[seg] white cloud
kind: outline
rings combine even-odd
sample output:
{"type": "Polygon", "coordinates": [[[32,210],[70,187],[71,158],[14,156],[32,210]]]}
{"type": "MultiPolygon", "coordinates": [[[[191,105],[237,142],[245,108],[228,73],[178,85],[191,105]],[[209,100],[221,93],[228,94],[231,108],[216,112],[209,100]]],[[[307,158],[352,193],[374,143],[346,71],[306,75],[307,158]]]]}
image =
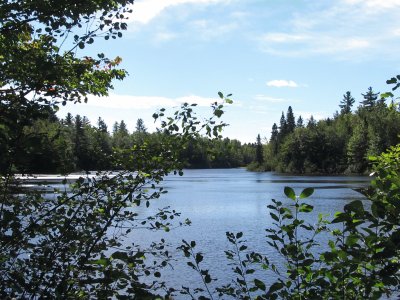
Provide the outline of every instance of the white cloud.
{"type": "Polygon", "coordinates": [[[374,12],[376,13],[377,11],[393,9],[393,8],[400,7],[400,1],[398,0],[343,0],[344,3],[348,5],[360,5],[369,10],[369,12],[374,12]]]}
{"type": "Polygon", "coordinates": [[[284,87],[288,87],[295,88],[300,86],[295,82],[291,80],[272,80],[267,82],[266,85],[272,87],[279,87],[277,88],[284,87]]]}
{"type": "Polygon", "coordinates": [[[166,9],[170,7],[186,4],[209,4],[221,2],[225,2],[228,0],[145,0],[139,1],[141,0],[134,2],[132,15],[129,21],[132,22],[136,22],[144,24],[148,23],[160,14],[166,9]]]}
{"type": "Polygon", "coordinates": [[[233,23],[220,24],[216,22],[210,20],[200,19],[201,20],[196,20],[192,22],[191,23],[191,27],[192,26],[194,30],[198,32],[198,36],[202,38],[204,40],[208,40],[213,39],[220,36],[223,36],[238,29],[239,25],[237,22],[233,23]]]}
{"type": "Polygon", "coordinates": [[[163,31],[155,34],[155,38],[154,36],[156,42],[166,42],[175,39],[177,36],[177,34],[170,32],[163,31]]]}
{"type": "Polygon", "coordinates": [[[298,42],[310,39],[310,37],[308,36],[298,34],[278,33],[269,33],[262,36],[261,39],[265,42],[283,43],[287,43],[298,42]]]}
{"type": "Polygon", "coordinates": [[[394,58],[400,43],[394,38],[400,34],[400,20],[398,16],[400,12],[400,0],[341,0],[326,3],[319,2],[310,6],[303,10],[294,11],[291,16],[291,21],[283,26],[278,30],[263,33],[259,35],[260,49],[267,53],[279,56],[296,57],[320,55],[328,55],[335,59],[348,60],[363,60],[377,56],[389,58],[394,58]]]}
{"type": "Polygon", "coordinates": [[[185,102],[190,103],[196,103],[200,106],[208,106],[212,103],[216,101],[216,99],[203,97],[194,95],[185,96],[176,98],[171,98],[155,96],[142,96],[120,95],[115,94],[111,93],[108,97],[90,97],[87,105],[91,106],[104,108],[132,110],[137,110],[156,109],[164,107],[175,107],[180,105],[185,102]]]}
{"type": "Polygon", "coordinates": [[[254,97],[255,100],[263,101],[273,103],[278,103],[287,102],[290,100],[288,99],[272,97],[264,95],[259,94],[254,97]]]}

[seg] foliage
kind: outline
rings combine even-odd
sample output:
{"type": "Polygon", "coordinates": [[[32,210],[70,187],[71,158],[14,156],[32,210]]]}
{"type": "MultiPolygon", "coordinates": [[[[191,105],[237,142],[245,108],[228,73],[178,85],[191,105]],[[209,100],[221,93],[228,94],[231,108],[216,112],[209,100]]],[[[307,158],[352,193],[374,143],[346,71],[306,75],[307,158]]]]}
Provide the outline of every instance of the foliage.
{"type": "MultiPolygon", "coordinates": [[[[399,143],[400,121],[400,114],[394,103],[387,105],[385,97],[377,100],[377,94],[372,92],[372,88],[364,95],[371,103],[362,105],[352,114],[351,107],[355,101],[350,92],[346,93],[340,105],[341,113],[335,115],[333,119],[329,118],[317,122],[312,116],[304,129],[302,121],[297,124],[292,132],[288,131],[288,123],[282,112],[280,129],[274,124],[272,128],[271,138],[268,144],[264,146],[264,168],[282,172],[305,174],[310,173],[330,174],[347,173],[368,173],[370,168],[367,156],[378,155],[389,147],[399,143]]],[[[293,115],[292,107],[289,107],[287,115],[293,115]]]]}
{"type": "MultiPolygon", "coordinates": [[[[100,117],[96,126],[91,125],[84,116],[68,114],[64,119],[59,120],[55,116],[50,118],[39,118],[30,125],[24,127],[19,138],[21,149],[21,155],[18,155],[19,159],[13,162],[13,170],[18,173],[58,173],[65,174],[71,172],[97,170],[114,170],[119,167],[110,159],[114,149],[129,149],[135,145],[142,145],[146,142],[159,143],[166,138],[165,133],[158,132],[150,133],[143,131],[144,125],[143,121],[140,123],[142,127],[131,133],[127,130],[125,122],[117,122],[113,133],[107,132],[107,126],[100,117]],[[22,141],[30,141],[25,145],[21,145],[22,141]]],[[[255,160],[256,144],[243,144],[239,141],[227,138],[221,139],[212,139],[202,136],[194,136],[182,145],[179,156],[185,168],[228,168],[244,166],[255,160]]]]}
{"type": "MultiPolygon", "coordinates": [[[[200,136],[203,129],[209,138],[218,138],[225,123],[216,121],[223,113],[223,104],[233,102],[219,92],[220,101],[213,103],[212,118],[199,120],[187,103],[166,123],[162,122],[161,137],[156,141],[145,137],[138,143],[129,143],[123,148],[111,149],[111,141],[104,122],[99,120],[98,128],[92,127],[86,117],[68,115],[61,123],[55,116],[59,104],[86,102],[89,95],[106,96],[112,87],[112,80],[122,80],[128,73],[118,68],[122,58],[109,59],[101,52],[94,57],[80,56],[80,50],[93,43],[96,38],[103,37],[107,40],[120,37],[127,26],[125,22],[134,0],[46,1],[19,1],[11,0],[0,3],[0,116],[0,148],[2,152],[0,166],[0,298],[40,299],[153,298],[164,285],[156,279],[160,277],[160,269],[168,264],[170,256],[162,240],[145,249],[132,240],[132,230],[143,229],[168,231],[178,224],[173,221],[180,214],[166,207],[154,215],[139,214],[138,205],[147,206],[165,192],[159,185],[164,176],[172,172],[182,172],[178,149],[194,136],[200,136]],[[118,172],[99,171],[93,176],[82,176],[68,188],[66,180],[63,190],[55,190],[50,193],[26,190],[14,175],[15,170],[22,173],[39,171],[67,173],[77,169],[89,170],[100,166],[105,169],[116,166],[124,171],[118,172]]],[[[118,124],[119,144],[124,143],[128,132],[122,121],[118,124]]]]}
{"type": "Polygon", "coordinates": [[[255,160],[258,164],[262,164],[264,160],[263,155],[263,149],[261,141],[261,138],[259,134],[258,134],[257,138],[256,149],[256,160],[255,160]]]}
{"type": "Polygon", "coordinates": [[[270,216],[274,222],[272,227],[266,229],[267,244],[283,259],[284,265],[276,265],[264,254],[251,251],[247,247],[242,233],[226,233],[232,247],[224,252],[235,276],[231,283],[212,289],[209,270],[201,267],[204,255],[195,251],[195,242],[185,243],[181,248],[187,257],[196,262],[196,270],[202,278],[207,289],[197,289],[193,292],[185,287],[185,293],[203,299],[229,298],[242,299],[379,299],[383,297],[392,297],[399,293],[400,279],[400,204],[400,172],[400,144],[378,157],[369,158],[374,162],[374,178],[369,189],[362,192],[368,197],[366,201],[355,200],[345,205],[342,212],[337,212],[332,220],[327,220],[320,214],[315,224],[306,223],[302,215],[310,213],[315,209],[308,199],[315,191],[311,188],[306,188],[298,195],[288,186],[284,191],[290,202],[273,200],[269,206],[270,216]],[[326,245],[321,243],[326,236],[330,237],[326,245]]]}
{"type": "Polygon", "coordinates": [[[355,101],[355,100],[352,96],[350,91],[347,91],[346,94],[343,95],[343,99],[341,101],[339,106],[341,109],[341,114],[347,114],[351,112],[351,109],[355,101]]]}
{"type": "MultiPolygon", "coordinates": [[[[202,129],[210,129],[209,133],[212,138],[226,125],[222,122],[217,123],[214,118],[198,121],[189,105],[185,103],[175,115],[172,122],[163,123],[164,138],[154,141],[146,140],[140,145],[134,145],[129,149],[116,149],[111,157],[123,171],[117,173],[107,172],[97,172],[94,177],[82,177],[67,190],[56,190],[51,197],[39,192],[25,192],[22,197],[14,192],[18,183],[11,173],[1,179],[1,203],[0,244],[1,275],[0,294],[2,298],[10,297],[49,298],[104,298],[111,297],[124,298],[126,294],[140,298],[149,296],[164,288],[163,283],[156,280],[160,275],[160,269],[168,264],[170,256],[164,245],[164,239],[159,243],[155,243],[147,250],[126,239],[132,231],[139,228],[168,231],[175,225],[172,220],[180,214],[169,208],[162,209],[154,216],[139,215],[136,207],[142,205],[149,206],[151,201],[159,198],[165,191],[157,186],[169,172],[181,172],[178,148],[194,135],[200,134],[202,129]],[[155,262],[147,263],[145,257],[152,256],[155,262]],[[195,122],[199,129],[192,130],[195,122]],[[146,282],[142,277],[150,277],[146,282]]],[[[220,115],[217,110],[223,107],[217,103],[213,110],[214,117],[218,119],[220,115]]]]}

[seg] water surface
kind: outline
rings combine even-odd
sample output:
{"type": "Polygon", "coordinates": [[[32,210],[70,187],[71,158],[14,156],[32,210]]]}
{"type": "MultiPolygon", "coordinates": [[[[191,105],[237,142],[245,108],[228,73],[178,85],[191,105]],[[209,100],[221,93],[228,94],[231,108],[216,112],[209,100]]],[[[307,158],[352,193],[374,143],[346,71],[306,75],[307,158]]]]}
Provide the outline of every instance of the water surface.
{"type": "MultiPolygon", "coordinates": [[[[189,218],[192,222],[192,226],[179,228],[167,233],[136,232],[132,237],[133,242],[145,244],[164,237],[171,245],[171,250],[179,260],[174,265],[174,270],[164,270],[162,279],[174,287],[187,286],[195,287],[200,285],[200,277],[185,264],[185,260],[180,252],[175,250],[180,244],[182,239],[189,241],[195,240],[198,246],[198,250],[205,254],[204,265],[209,267],[211,274],[218,278],[218,282],[226,282],[230,280],[232,274],[225,258],[224,250],[229,246],[225,236],[225,232],[243,232],[250,249],[266,254],[270,260],[279,264],[281,259],[266,243],[265,234],[265,228],[271,227],[272,223],[267,206],[271,203],[271,199],[281,200],[286,206],[291,204],[292,200],[286,198],[283,191],[285,186],[290,186],[299,194],[306,186],[315,188],[314,194],[306,200],[315,207],[313,213],[305,215],[306,220],[311,223],[315,223],[320,212],[331,216],[337,211],[341,210],[346,203],[356,199],[365,200],[363,196],[352,189],[368,186],[370,178],[355,176],[292,176],[273,173],[261,173],[249,172],[244,169],[212,169],[210,170],[186,170],[183,176],[167,176],[163,184],[168,193],[152,204],[150,210],[156,211],[157,208],[168,206],[182,213],[182,219],[189,218]]],[[[144,213],[147,209],[139,207],[144,213]]]]}

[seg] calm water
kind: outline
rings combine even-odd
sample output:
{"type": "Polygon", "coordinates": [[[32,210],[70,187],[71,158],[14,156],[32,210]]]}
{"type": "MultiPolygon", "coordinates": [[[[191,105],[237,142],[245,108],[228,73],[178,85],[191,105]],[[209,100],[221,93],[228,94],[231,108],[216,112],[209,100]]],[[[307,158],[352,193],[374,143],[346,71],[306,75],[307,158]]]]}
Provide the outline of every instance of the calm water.
{"type": "MultiPolygon", "coordinates": [[[[218,284],[229,282],[232,274],[226,261],[224,251],[229,245],[225,236],[226,231],[237,232],[242,231],[250,249],[267,254],[270,260],[279,264],[279,257],[265,242],[265,228],[270,227],[272,223],[267,206],[271,203],[271,199],[280,200],[289,205],[292,201],[286,198],[283,192],[284,186],[290,186],[299,194],[305,187],[315,187],[315,192],[307,201],[314,206],[314,213],[305,215],[310,223],[315,223],[318,214],[322,213],[332,215],[350,201],[357,199],[365,200],[362,196],[351,188],[367,186],[370,178],[366,177],[344,176],[290,176],[271,173],[258,173],[248,172],[244,169],[214,169],[212,170],[186,170],[184,176],[167,176],[162,184],[169,192],[151,205],[150,210],[154,211],[158,208],[169,206],[182,213],[182,222],[186,217],[192,221],[192,225],[175,229],[168,233],[142,231],[135,231],[131,238],[130,242],[145,244],[164,238],[169,242],[171,251],[179,261],[174,264],[174,269],[168,269],[163,272],[162,277],[170,286],[178,287],[182,286],[199,287],[200,277],[185,264],[183,256],[176,248],[180,245],[182,238],[188,241],[195,240],[198,246],[196,250],[204,252],[204,263],[210,270],[211,275],[219,279],[218,284]]],[[[149,212],[143,207],[139,207],[144,212],[149,212]]]]}

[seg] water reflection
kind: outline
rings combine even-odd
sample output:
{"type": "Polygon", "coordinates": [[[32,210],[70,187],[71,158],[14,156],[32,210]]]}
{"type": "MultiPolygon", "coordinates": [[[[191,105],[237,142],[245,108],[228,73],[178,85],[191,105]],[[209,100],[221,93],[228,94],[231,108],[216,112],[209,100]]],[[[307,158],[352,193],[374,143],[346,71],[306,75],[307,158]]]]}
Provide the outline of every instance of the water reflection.
{"type": "MultiPolygon", "coordinates": [[[[272,223],[267,206],[272,203],[271,199],[281,200],[288,207],[293,204],[292,200],[286,198],[283,192],[285,186],[290,186],[299,194],[305,187],[315,187],[315,192],[307,201],[315,207],[313,212],[305,215],[306,221],[312,224],[316,223],[318,214],[322,213],[332,217],[335,212],[341,210],[347,202],[357,199],[364,200],[365,198],[353,189],[367,186],[371,178],[352,176],[290,176],[274,173],[258,173],[248,172],[244,169],[214,169],[212,170],[186,170],[184,176],[172,175],[166,176],[161,185],[169,192],[153,202],[149,209],[143,206],[137,207],[139,215],[150,215],[157,212],[159,208],[169,206],[182,214],[182,220],[189,218],[192,222],[192,226],[178,228],[168,233],[137,230],[133,231],[126,243],[131,244],[149,245],[153,241],[158,241],[163,237],[170,245],[170,251],[177,259],[173,269],[168,269],[163,272],[161,279],[167,282],[169,286],[176,287],[186,286],[197,287],[200,281],[199,275],[193,272],[186,264],[182,254],[176,250],[183,238],[188,241],[195,240],[198,246],[198,250],[204,253],[204,267],[208,267],[214,277],[219,278],[218,285],[228,282],[233,274],[225,258],[224,252],[229,245],[225,236],[225,232],[243,232],[250,250],[255,250],[268,256],[270,261],[279,264],[281,259],[266,243],[265,234],[265,228],[271,227],[272,223]]],[[[55,183],[41,186],[46,191],[52,192],[55,187],[65,191],[66,185],[55,183]]],[[[330,237],[324,237],[323,244],[330,237]]]]}
{"type": "MultiPolygon", "coordinates": [[[[167,176],[162,184],[169,192],[149,208],[153,210],[160,207],[170,206],[174,209],[182,213],[182,217],[191,219],[193,226],[179,228],[167,234],[163,233],[143,233],[143,235],[135,235],[134,239],[140,243],[148,243],[152,240],[158,240],[163,237],[171,244],[171,251],[177,255],[180,260],[184,257],[174,249],[180,245],[182,238],[188,241],[196,240],[199,251],[205,252],[205,264],[210,267],[211,274],[220,279],[219,284],[227,282],[232,274],[225,258],[224,251],[228,245],[225,235],[226,231],[235,232],[243,231],[250,249],[258,251],[267,255],[271,261],[279,264],[280,257],[267,245],[265,237],[265,228],[272,226],[267,207],[271,203],[271,199],[278,199],[288,206],[292,205],[292,200],[286,198],[283,192],[285,186],[290,186],[299,194],[305,187],[312,187],[316,189],[314,195],[307,199],[315,208],[314,212],[304,215],[307,221],[313,224],[317,221],[318,214],[322,213],[332,217],[335,212],[341,210],[347,202],[357,199],[364,200],[365,198],[353,189],[367,186],[371,178],[352,176],[288,176],[271,173],[258,173],[248,172],[243,169],[214,169],[212,170],[186,170],[184,176],[167,176]]],[[[181,260],[175,264],[174,270],[164,271],[163,278],[173,286],[198,286],[199,277],[181,260]]],[[[145,208],[138,208],[146,212],[145,208]]]]}

